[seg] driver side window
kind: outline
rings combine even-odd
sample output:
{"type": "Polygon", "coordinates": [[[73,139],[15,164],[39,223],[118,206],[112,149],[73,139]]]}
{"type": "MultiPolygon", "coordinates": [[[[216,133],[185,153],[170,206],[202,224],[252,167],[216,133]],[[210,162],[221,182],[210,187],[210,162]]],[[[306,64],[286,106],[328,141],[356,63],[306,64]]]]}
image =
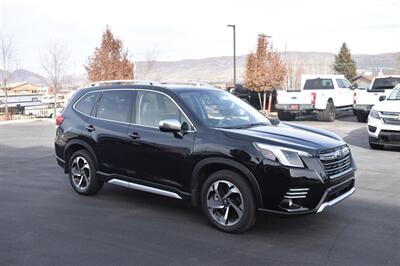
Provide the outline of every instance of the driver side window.
{"type": "Polygon", "coordinates": [[[178,120],[181,124],[186,123],[189,129],[190,124],[184,115],[177,106],[171,99],[164,95],[156,92],[150,91],[138,91],[137,94],[136,101],[135,120],[137,124],[144,126],[158,128],[160,120],[173,119],[178,120]]]}

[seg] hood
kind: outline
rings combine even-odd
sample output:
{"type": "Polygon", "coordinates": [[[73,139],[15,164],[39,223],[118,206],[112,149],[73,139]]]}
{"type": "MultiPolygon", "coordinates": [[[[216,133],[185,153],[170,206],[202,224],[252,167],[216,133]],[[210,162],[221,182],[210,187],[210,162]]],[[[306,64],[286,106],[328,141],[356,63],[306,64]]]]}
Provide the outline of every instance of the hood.
{"type": "Polygon", "coordinates": [[[287,123],[281,123],[276,126],[258,126],[250,128],[240,129],[221,129],[228,137],[235,138],[246,139],[253,142],[267,143],[268,144],[290,148],[305,151],[313,155],[317,155],[322,150],[334,148],[346,144],[343,140],[335,134],[327,131],[314,128],[287,123]]]}
{"type": "Polygon", "coordinates": [[[380,102],[375,105],[374,105],[373,109],[377,111],[390,112],[400,112],[400,100],[386,100],[381,102],[380,102]]]}

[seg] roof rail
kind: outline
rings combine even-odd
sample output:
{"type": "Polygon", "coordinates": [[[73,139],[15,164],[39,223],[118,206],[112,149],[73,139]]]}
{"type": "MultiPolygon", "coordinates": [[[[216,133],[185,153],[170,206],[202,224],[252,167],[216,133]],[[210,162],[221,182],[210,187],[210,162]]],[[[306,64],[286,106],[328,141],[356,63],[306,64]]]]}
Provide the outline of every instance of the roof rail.
{"type": "Polygon", "coordinates": [[[99,81],[91,83],[90,86],[95,87],[99,86],[116,85],[156,85],[160,84],[158,82],[142,80],[107,80],[105,81],[99,81]]]}

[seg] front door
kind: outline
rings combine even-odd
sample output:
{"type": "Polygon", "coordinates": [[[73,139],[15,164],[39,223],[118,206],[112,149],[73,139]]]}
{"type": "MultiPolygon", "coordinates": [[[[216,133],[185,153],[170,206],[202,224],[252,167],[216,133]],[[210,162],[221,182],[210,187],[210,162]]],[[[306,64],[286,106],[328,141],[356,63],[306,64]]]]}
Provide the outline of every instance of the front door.
{"type": "Polygon", "coordinates": [[[180,189],[182,189],[186,179],[191,177],[181,175],[188,162],[188,158],[191,154],[193,149],[195,132],[194,128],[189,120],[172,99],[168,96],[159,92],[144,90],[138,90],[136,96],[134,111],[134,124],[130,129],[130,159],[129,164],[132,171],[130,175],[146,181],[155,182],[180,189]],[[181,134],[162,132],[159,129],[159,122],[166,119],[176,119],[187,129],[181,134]]]}

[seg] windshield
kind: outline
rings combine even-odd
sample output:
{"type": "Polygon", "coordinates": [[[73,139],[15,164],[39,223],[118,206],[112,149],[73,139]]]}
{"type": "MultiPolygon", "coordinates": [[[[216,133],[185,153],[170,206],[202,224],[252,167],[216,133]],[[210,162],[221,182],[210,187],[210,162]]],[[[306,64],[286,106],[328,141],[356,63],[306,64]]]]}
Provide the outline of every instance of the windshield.
{"type": "Polygon", "coordinates": [[[389,97],[388,100],[400,100],[400,86],[397,86],[393,91],[389,97]]]}
{"type": "Polygon", "coordinates": [[[240,99],[225,91],[221,90],[214,90],[202,89],[195,91],[188,91],[178,92],[179,96],[187,106],[191,109],[193,113],[209,127],[222,128],[242,128],[265,124],[270,125],[269,120],[263,115],[255,109],[240,99]]]}
{"type": "Polygon", "coordinates": [[[400,78],[389,77],[391,78],[376,78],[372,86],[371,90],[388,89],[393,89],[396,85],[400,83],[400,78]]]}

